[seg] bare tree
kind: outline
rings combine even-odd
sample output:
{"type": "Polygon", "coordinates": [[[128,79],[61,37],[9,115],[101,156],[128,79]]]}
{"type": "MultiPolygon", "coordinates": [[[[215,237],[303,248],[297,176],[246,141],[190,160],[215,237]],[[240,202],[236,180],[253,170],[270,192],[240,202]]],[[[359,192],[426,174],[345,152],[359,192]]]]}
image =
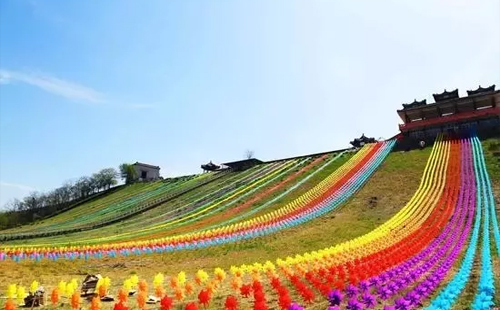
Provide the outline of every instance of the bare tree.
{"type": "Polygon", "coordinates": [[[87,176],[82,176],[84,177],[80,177],[75,184],[76,188],[77,187],[79,194],[79,198],[84,198],[88,196],[91,193],[92,189],[91,178],[87,176]]]}
{"type": "Polygon", "coordinates": [[[250,159],[254,158],[254,151],[252,150],[247,149],[245,152],[245,157],[246,159],[250,159]]]}
{"type": "Polygon", "coordinates": [[[23,205],[29,210],[34,210],[39,208],[40,206],[39,200],[40,194],[39,192],[31,192],[31,193],[23,198],[23,205]]]}
{"type": "Polygon", "coordinates": [[[107,169],[103,169],[99,172],[101,183],[101,188],[104,189],[108,189],[112,186],[116,185],[117,184],[117,180],[116,179],[118,175],[118,172],[113,168],[105,168],[107,169]]]}
{"type": "Polygon", "coordinates": [[[28,223],[40,217],[48,215],[65,208],[73,202],[87,197],[102,190],[108,189],[117,184],[117,180],[118,172],[113,168],[106,168],[90,176],[84,176],[73,182],[69,181],[64,183],[61,187],[55,189],[44,193],[38,192],[33,192],[25,196],[22,200],[16,199],[10,202],[6,206],[8,211],[4,212],[0,211],[0,229],[11,227],[28,223]]]}

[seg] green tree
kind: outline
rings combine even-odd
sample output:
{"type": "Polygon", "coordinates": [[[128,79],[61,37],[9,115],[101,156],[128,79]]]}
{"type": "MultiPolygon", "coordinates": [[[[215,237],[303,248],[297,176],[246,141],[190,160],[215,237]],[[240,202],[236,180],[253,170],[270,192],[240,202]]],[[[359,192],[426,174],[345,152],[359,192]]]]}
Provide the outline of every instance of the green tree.
{"type": "Polygon", "coordinates": [[[133,165],[125,163],[122,163],[119,168],[121,178],[126,181],[125,182],[126,184],[130,184],[134,182],[137,178],[137,174],[133,166],[133,165]]]}

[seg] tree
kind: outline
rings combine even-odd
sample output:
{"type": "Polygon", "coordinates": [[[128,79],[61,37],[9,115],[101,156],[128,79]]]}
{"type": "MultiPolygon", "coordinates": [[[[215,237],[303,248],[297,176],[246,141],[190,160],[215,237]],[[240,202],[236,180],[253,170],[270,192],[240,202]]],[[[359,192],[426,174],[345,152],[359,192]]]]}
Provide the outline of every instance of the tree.
{"type": "Polygon", "coordinates": [[[134,169],[133,165],[125,163],[122,163],[119,168],[121,178],[126,181],[125,182],[126,184],[130,184],[134,182],[137,178],[137,174],[135,169],[134,169]]]}
{"type": "Polygon", "coordinates": [[[39,208],[40,207],[39,196],[40,198],[40,193],[36,192],[32,192],[27,196],[25,196],[23,200],[23,204],[27,210],[34,210],[39,208]]]}
{"type": "Polygon", "coordinates": [[[70,197],[71,200],[75,200],[79,198],[80,196],[80,192],[76,184],[77,183],[72,181],[68,181],[62,186],[64,187],[68,190],[70,197]]]}
{"type": "Polygon", "coordinates": [[[246,159],[250,159],[254,158],[254,151],[252,150],[246,150],[245,153],[245,157],[246,159]]]}
{"type": "Polygon", "coordinates": [[[113,168],[107,168],[103,169],[98,173],[100,177],[101,184],[101,188],[105,189],[109,189],[110,187],[115,185],[117,184],[117,180],[116,179],[118,174],[116,170],[113,168]]]}
{"type": "Polygon", "coordinates": [[[72,187],[74,185],[70,182],[65,182],[60,188],[56,189],[55,193],[59,198],[60,202],[63,203],[68,202],[72,200],[72,187]]]}
{"type": "Polygon", "coordinates": [[[94,192],[108,189],[112,186],[117,184],[117,179],[116,181],[117,174],[118,174],[114,168],[106,168],[101,170],[97,173],[94,173],[91,178],[91,182],[92,186],[94,192]]]}
{"type": "Polygon", "coordinates": [[[14,199],[8,202],[5,207],[8,211],[13,212],[17,211],[21,211],[25,210],[25,207],[22,201],[16,198],[14,198],[14,199]]]}
{"type": "Polygon", "coordinates": [[[47,205],[50,206],[56,206],[66,202],[62,196],[61,193],[62,189],[60,188],[58,188],[46,194],[47,205]]]}
{"type": "MultiPolygon", "coordinates": [[[[44,216],[49,215],[64,209],[75,201],[87,197],[93,193],[108,189],[117,184],[117,180],[118,172],[113,168],[105,168],[94,174],[90,177],[86,176],[81,177],[75,182],[67,181],[60,187],[44,193],[37,192],[33,192],[26,196],[21,200],[16,199],[8,203],[6,206],[11,209],[6,212],[0,212],[0,229],[25,224],[44,216]]],[[[134,178],[135,171],[132,166],[128,173],[134,178]]]]}
{"type": "Polygon", "coordinates": [[[4,229],[8,228],[9,222],[11,221],[7,212],[0,212],[0,229],[4,229]]]}
{"type": "Polygon", "coordinates": [[[90,177],[84,176],[85,177],[81,177],[75,184],[76,188],[79,193],[78,199],[79,198],[84,198],[88,196],[92,191],[92,182],[90,177]]]}
{"type": "Polygon", "coordinates": [[[101,182],[100,177],[98,174],[94,173],[93,175],[89,177],[89,186],[91,193],[92,194],[98,192],[100,192],[99,191],[101,187],[101,182]]]}

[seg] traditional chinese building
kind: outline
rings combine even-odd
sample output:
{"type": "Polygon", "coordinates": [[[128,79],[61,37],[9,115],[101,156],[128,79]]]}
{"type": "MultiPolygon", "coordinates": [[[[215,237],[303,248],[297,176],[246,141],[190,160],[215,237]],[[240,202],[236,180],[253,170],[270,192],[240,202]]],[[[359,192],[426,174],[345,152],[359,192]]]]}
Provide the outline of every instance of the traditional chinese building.
{"type": "Polygon", "coordinates": [[[215,164],[210,161],[210,162],[206,164],[202,164],[201,167],[204,171],[205,172],[211,171],[215,171],[219,169],[220,169],[221,166],[215,164]]]}
{"type": "Polygon", "coordinates": [[[370,143],[374,143],[378,141],[374,138],[369,138],[362,134],[360,138],[356,138],[352,141],[350,141],[350,143],[353,147],[357,147],[358,148],[364,146],[364,145],[370,143]]]}
{"type": "Polygon", "coordinates": [[[403,104],[403,109],[396,111],[404,123],[399,125],[400,133],[398,137],[401,145],[407,148],[413,148],[421,141],[425,141],[427,145],[433,142],[436,137],[439,133],[444,133],[452,135],[457,135],[466,132],[474,131],[482,138],[500,135],[500,91],[495,91],[495,85],[485,88],[479,87],[478,89],[467,91],[467,96],[463,97],[459,97],[458,89],[451,91],[445,91],[439,94],[432,94],[435,102],[429,104],[424,100],[419,101],[415,100],[411,103],[403,104]]]}

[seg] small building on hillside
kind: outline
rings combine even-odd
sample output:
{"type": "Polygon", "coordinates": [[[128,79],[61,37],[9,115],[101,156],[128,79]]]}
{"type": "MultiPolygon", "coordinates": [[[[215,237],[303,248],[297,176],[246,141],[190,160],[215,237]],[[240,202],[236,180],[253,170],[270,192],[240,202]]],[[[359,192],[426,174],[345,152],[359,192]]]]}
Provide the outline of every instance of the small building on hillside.
{"type": "Polygon", "coordinates": [[[132,165],[136,172],[137,179],[140,181],[151,181],[160,179],[160,167],[143,163],[137,162],[133,164],[132,165]]]}

